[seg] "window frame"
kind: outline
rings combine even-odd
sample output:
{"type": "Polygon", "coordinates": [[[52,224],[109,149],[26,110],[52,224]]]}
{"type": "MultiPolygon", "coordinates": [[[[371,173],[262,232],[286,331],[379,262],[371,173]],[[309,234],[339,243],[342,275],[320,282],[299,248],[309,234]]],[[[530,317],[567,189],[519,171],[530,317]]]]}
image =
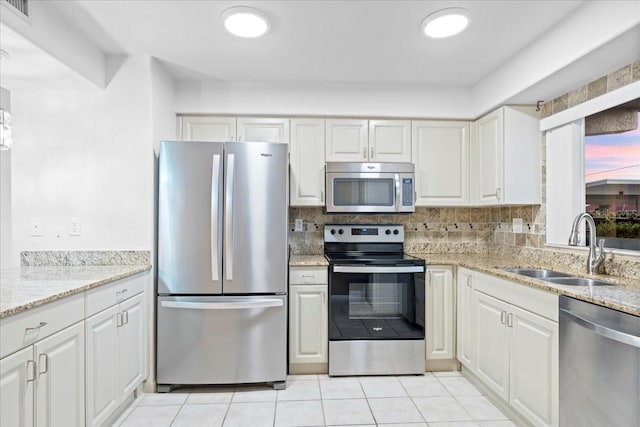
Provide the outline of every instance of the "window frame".
{"type": "MultiPolygon", "coordinates": [[[[581,246],[576,247],[563,244],[559,230],[566,230],[567,241],[572,226],[567,224],[567,215],[574,217],[584,211],[585,195],[584,162],[584,118],[591,115],[614,107],[632,100],[637,99],[640,92],[640,80],[630,84],[540,120],[540,131],[546,134],[546,163],[547,171],[545,181],[547,196],[545,203],[546,217],[545,247],[584,250],[589,249],[581,246]],[[570,182],[567,194],[579,195],[582,203],[578,206],[574,199],[570,204],[569,211],[558,212],[558,207],[554,205],[554,197],[549,198],[551,190],[567,184],[566,180],[560,182],[554,171],[564,161],[566,165],[567,160],[554,158],[558,151],[554,147],[550,148],[550,143],[555,144],[553,136],[554,132],[564,132],[570,140],[572,154],[569,158],[568,170],[581,171],[581,180],[575,179],[575,172],[570,182]],[[569,131],[568,125],[574,129],[569,131]],[[578,151],[583,155],[575,155],[578,151]],[[549,200],[553,201],[550,208],[549,200]]],[[[640,251],[604,247],[607,252],[640,257],[640,251]]],[[[585,239],[581,238],[581,245],[585,239]]]]}

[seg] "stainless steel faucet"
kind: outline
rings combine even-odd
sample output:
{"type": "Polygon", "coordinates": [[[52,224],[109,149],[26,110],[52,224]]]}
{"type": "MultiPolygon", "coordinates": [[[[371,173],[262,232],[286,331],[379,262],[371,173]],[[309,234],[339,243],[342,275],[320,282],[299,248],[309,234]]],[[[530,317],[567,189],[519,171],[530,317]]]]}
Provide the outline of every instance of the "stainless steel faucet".
{"type": "Polygon", "coordinates": [[[580,222],[584,219],[589,229],[589,252],[587,260],[587,273],[592,274],[597,273],[600,266],[603,262],[605,258],[604,247],[604,239],[600,239],[598,243],[598,248],[596,248],[596,225],[591,215],[585,212],[578,215],[574,220],[569,239],[569,245],[573,246],[577,246],[579,242],[579,236],[580,222]]]}

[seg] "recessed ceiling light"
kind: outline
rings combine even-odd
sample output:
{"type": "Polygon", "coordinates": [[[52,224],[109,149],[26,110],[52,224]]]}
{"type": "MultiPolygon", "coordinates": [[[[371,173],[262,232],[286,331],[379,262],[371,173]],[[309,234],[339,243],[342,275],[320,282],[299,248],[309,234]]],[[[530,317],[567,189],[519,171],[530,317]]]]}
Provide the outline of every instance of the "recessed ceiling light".
{"type": "Polygon", "coordinates": [[[467,26],[469,22],[469,13],[466,9],[460,8],[448,8],[436,12],[426,17],[422,22],[421,26],[424,34],[432,38],[443,38],[455,35],[463,31],[467,26]]]}
{"type": "Polygon", "coordinates": [[[253,38],[263,36],[269,29],[269,22],[265,14],[256,9],[247,7],[233,7],[224,11],[221,16],[225,27],[230,33],[239,37],[248,38],[253,38]]]}

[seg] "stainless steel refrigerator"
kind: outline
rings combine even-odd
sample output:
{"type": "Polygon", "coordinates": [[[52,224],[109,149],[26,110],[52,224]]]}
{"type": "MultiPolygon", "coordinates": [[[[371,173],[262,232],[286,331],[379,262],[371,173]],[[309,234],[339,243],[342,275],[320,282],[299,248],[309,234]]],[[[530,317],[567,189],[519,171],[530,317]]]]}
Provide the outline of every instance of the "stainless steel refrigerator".
{"type": "Polygon", "coordinates": [[[287,263],[288,257],[288,148],[286,144],[251,142],[210,142],[164,141],[160,143],[158,196],[157,365],[157,391],[168,391],[176,385],[270,382],[277,388],[284,388],[286,376],[287,263]]]}

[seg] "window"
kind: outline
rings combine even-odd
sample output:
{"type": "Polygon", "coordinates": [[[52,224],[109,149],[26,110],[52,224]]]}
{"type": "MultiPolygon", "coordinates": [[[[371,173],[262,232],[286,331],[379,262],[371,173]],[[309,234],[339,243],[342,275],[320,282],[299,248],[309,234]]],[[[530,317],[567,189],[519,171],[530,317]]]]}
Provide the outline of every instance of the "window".
{"type": "MultiPolygon", "coordinates": [[[[604,235],[606,248],[624,250],[629,254],[640,255],[640,237],[633,237],[638,223],[638,181],[640,177],[640,137],[637,123],[640,106],[640,80],[542,119],[539,128],[545,133],[546,149],[546,179],[545,183],[546,245],[566,247],[573,221],[580,212],[591,211],[596,218],[596,222],[605,224],[596,229],[598,239],[604,235]],[[620,107],[636,110],[633,116],[635,126],[627,128],[617,126],[607,129],[606,124],[598,124],[596,115],[620,107]],[[614,176],[625,180],[624,187],[615,188],[606,179],[614,180],[614,176]],[[605,188],[609,195],[609,199],[603,199],[605,188]]],[[[580,244],[588,243],[584,232],[580,244]]]]}
{"type": "Polygon", "coordinates": [[[585,211],[592,215],[596,223],[596,236],[605,238],[605,247],[640,251],[640,130],[638,126],[640,119],[640,99],[619,106],[585,118],[584,159],[585,211]]]}

